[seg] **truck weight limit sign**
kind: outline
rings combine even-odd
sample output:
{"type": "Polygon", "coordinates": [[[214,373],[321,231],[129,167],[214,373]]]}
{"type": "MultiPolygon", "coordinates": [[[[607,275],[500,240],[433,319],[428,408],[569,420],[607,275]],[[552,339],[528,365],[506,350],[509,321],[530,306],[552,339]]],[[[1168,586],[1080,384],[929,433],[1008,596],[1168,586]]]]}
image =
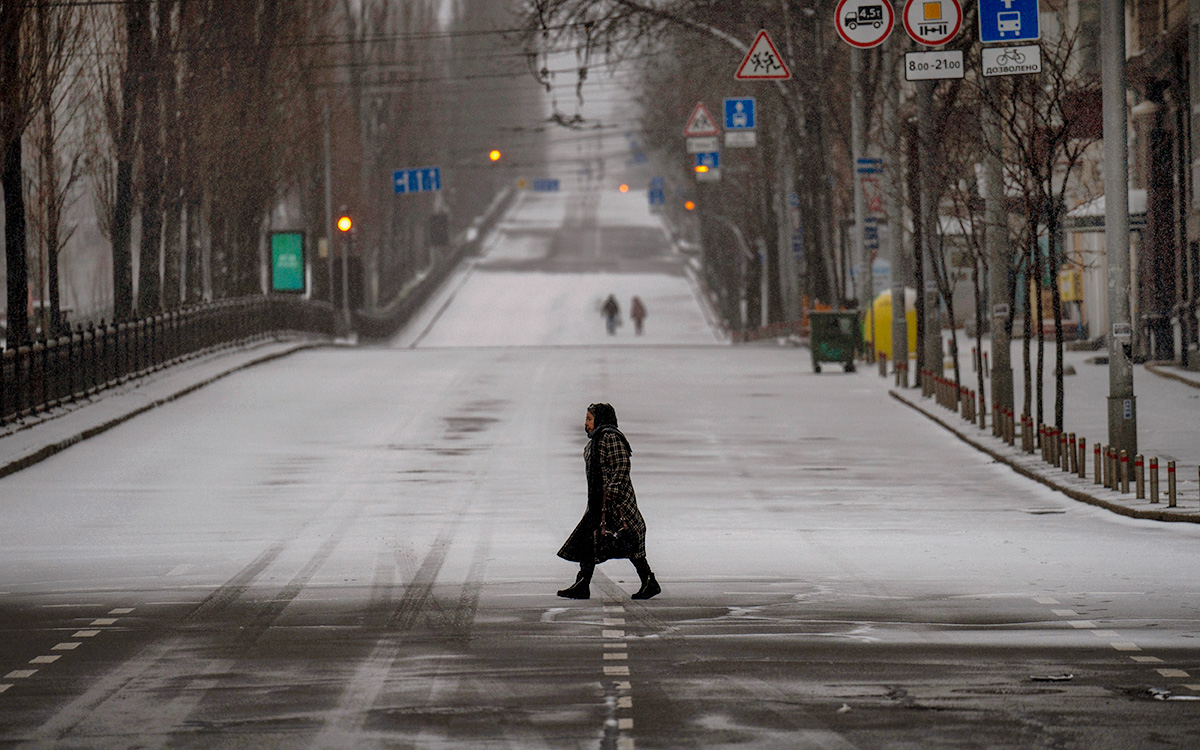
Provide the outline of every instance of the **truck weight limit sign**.
{"type": "Polygon", "coordinates": [[[846,43],[861,49],[872,48],[882,43],[892,31],[895,19],[891,3],[884,0],[840,0],[835,13],[835,24],[839,34],[846,43]]]}

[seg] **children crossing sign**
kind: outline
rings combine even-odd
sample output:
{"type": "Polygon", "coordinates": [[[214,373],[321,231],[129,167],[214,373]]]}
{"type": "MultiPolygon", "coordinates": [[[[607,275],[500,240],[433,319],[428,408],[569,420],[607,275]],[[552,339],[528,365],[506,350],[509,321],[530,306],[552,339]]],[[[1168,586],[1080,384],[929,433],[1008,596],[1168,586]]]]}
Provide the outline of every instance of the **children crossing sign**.
{"type": "Polygon", "coordinates": [[[760,30],[745,57],[735,73],[735,78],[739,80],[785,80],[791,78],[791,74],[775,46],[772,42],[766,30],[760,30]]]}
{"type": "Polygon", "coordinates": [[[703,102],[698,102],[689,118],[684,130],[684,134],[687,138],[710,136],[716,136],[719,132],[715,120],[703,102]]]}

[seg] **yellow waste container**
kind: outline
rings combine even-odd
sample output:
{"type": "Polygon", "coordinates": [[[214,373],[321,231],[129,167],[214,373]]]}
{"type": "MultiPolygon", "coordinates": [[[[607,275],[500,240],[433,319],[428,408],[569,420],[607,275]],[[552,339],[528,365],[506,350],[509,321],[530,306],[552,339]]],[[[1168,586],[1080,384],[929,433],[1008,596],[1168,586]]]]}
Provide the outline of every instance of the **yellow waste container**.
{"type": "MultiPolygon", "coordinates": [[[[892,293],[890,288],[877,296],[872,303],[872,313],[863,317],[864,340],[872,343],[877,354],[883,353],[888,360],[892,360],[892,293]]],[[[916,293],[914,289],[905,288],[905,317],[907,321],[908,349],[910,354],[915,352],[917,332],[916,319],[916,293]]]]}

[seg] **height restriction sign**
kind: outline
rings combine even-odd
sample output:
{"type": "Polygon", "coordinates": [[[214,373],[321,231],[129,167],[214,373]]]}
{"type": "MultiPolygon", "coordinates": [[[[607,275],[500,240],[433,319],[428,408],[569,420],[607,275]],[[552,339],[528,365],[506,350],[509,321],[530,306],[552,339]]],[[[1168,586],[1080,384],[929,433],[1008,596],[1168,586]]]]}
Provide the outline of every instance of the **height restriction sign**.
{"type": "Polygon", "coordinates": [[[892,30],[895,21],[891,3],[884,0],[840,0],[835,13],[835,23],[838,33],[844,41],[855,47],[865,49],[877,46],[885,40],[892,30]]]}
{"type": "Polygon", "coordinates": [[[940,46],[950,41],[960,30],[963,14],[959,0],[907,0],[904,9],[903,16],[905,28],[910,37],[919,43],[928,46],[940,46]]]}

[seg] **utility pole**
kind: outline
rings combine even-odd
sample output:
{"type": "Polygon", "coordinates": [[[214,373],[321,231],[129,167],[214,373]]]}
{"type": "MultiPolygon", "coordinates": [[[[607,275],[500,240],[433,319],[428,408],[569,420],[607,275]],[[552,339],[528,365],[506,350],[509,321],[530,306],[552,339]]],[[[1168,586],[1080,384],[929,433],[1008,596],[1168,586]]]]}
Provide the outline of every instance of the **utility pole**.
{"type": "MultiPolygon", "coordinates": [[[[922,232],[924,287],[920,295],[924,309],[924,344],[925,368],[939,378],[943,373],[944,364],[940,314],[938,306],[938,290],[933,263],[933,256],[939,218],[937,202],[935,198],[936,184],[932,153],[933,129],[933,92],[937,81],[920,81],[916,83],[918,91],[918,141],[921,189],[920,203],[922,232]]],[[[925,383],[922,392],[928,396],[931,384],[925,383]]]]}
{"type": "MultiPolygon", "coordinates": [[[[983,103],[980,114],[984,140],[986,145],[984,152],[985,248],[988,261],[988,298],[990,302],[992,383],[991,401],[996,409],[1013,409],[1013,378],[1009,329],[1012,313],[1007,301],[1011,281],[1012,259],[1008,235],[1008,217],[1003,180],[1003,135],[998,111],[993,105],[995,99],[983,103]]],[[[997,84],[994,79],[984,79],[985,92],[996,93],[997,84]]]]}
{"type": "Polygon", "coordinates": [[[328,277],[330,302],[331,306],[336,303],[334,282],[333,241],[333,230],[331,174],[331,155],[330,114],[327,100],[323,105],[324,139],[324,190],[326,249],[328,266],[328,277]]]}
{"type": "Polygon", "coordinates": [[[1111,446],[1132,456],[1137,454],[1137,424],[1131,355],[1130,275],[1128,195],[1128,156],[1126,99],[1125,0],[1107,0],[1101,4],[1101,77],[1103,100],[1105,219],[1105,243],[1108,289],[1108,313],[1110,329],[1107,333],[1109,356],[1108,440],[1111,446]]]}

